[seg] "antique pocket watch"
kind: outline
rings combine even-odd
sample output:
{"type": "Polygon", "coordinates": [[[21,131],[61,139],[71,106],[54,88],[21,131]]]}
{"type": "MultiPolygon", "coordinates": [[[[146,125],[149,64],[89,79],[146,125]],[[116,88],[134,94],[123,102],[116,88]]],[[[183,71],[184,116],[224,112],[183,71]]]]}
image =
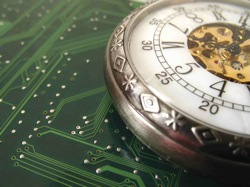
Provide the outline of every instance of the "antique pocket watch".
{"type": "Polygon", "coordinates": [[[220,177],[231,182],[240,181],[247,184],[250,171],[250,15],[250,5],[247,1],[215,0],[206,1],[198,0],[160,0],[144,6],[136,10],[123,20],[113,33],[107,46],[105,70],[107,85],[115,105],[122,118],[130,129],[140,140],[163,158],[170,160],[187,169],[195,170],[202,173],[220,177]]]}

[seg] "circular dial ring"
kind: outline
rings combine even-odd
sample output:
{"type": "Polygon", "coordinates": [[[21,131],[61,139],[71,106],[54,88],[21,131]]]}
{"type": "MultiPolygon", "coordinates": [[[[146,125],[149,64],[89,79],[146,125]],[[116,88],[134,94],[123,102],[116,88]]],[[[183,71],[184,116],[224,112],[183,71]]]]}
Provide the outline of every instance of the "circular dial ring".
{"type": "MultiPolygon", "coordinates": [[[[207,3],[200,3],[200,6],[184,8],[180,6],[172,7],[169,14],[162,18],[150,18],[154,21],[159,20],[154,29],[152,25],[149,26],[150,20],[146,19],[141,23],[136,23],[146,15],[142,14],[138,14],[136,18],[129,24],[125,38],[125,43],[130,44],[125,46],[127,57],[134,72],[144,84],[147,87],[161,100],[179,112],[192,119],[213,128],[233,134],[239,134],[248,137],[250,133],[250,126],[247,125],[249,117],[250,107],[249,88],[247,76],[249,76],[248,70],[248,54],[246,51],[249,36],[247,31],[246,37],[237,40],[237,42],[241,42],[242,46],[237,43],[238,47],[242,47],[242,51],[238,56],[234,54],[234,59],[231,54],[236,53],[233,46],[236,42],[231,39],[230,43],[224,42],[224,46],[216,48],[217,54],[214,53],[218,59],[212,59],[213,63],[208,70],[204,65],[211,64],[210,59],[203,55],[204,51],[197,55],[192,54],[192,46],[189,46],[191,52],[189,52],[188,45],[191,39],[200,39],[193,34],[199,32],[206,25],[218,22],[216,16],[207,20],[204,18],[212,15],[216,12],[220,12],[220,17],[224,14],[232,14],[237,19],[241,19],[246,9],[234,11],[232,6],[225,9],[221,3],[207,3]],[[205,109],[203,104],[209,105],[211,112],[207,116],[203,112],[205,109]],[[189,95],[175,85],[177,83],[191,93],[189,95]],[[244,63],[244,70],[241,69],[237,70],[240,63],[244,63]],[[196,105],[196,108],[193,107],[193,111],[189,110],[191,105],[196,105]],[[236,77],[243,79],[243,75],[245,81],[240,82],[236,77]],[[144,30],[150,30],[145,34],[140,34],[144,30]],[[230,69],[227,74],[219,73],[230,69]],[[186,24],[182,24],[182,19],[185,19],[186,24]],[[193,98],[192,94],[201,98],[193,98]],[[186,100],[181,99],[184,97],[191,98],[186,100]],[[219,67],[224,65],[224,69],[219,67]],[[229,116],[227,119],[223,116],[229,116]],[[193,115],[195,110],[196,116],[193,115]],[[200,61],[208,64],[200,63],[200,61]],[[233,111],[234,115],[230,115],[233,111]],[[222,11],[227,12],[222,14],[222,11]],[[201,17],[203,13],[205,16],[201,17]],[[215,66],[216,63],[220,65],[215,66]],[[227,52],[231,50],[231,53],[227,52]],[[182,102],[177,101],[182,100],[182,102]],[[237,123],[241,124],[235,125],[237,123]]],[[[229,22],[223,16],[224,21],[208,29],[221,31],[224,25],[230,26],[229,22]]],[[[233,26],[236,28],[242,33],[240,26],[233,26]]],[[[200,51],[194,49],[196,53],[200,51]]],[[[224,40],[228,39],[223,36],[224,40]]],[[[219,43],[222,46],[223,42],[219,43]]]]}
{"type": "MultiPolygon", "coordinates": [[[[243,133],[234,129],[230,129],[215,126],[209,122],[203,120],[182,111],[181,107],[175,105],[174,101],[163,95],[169,91],[168,85],[175,82],[176,93],[181,90],[186,90],[185,94],[191,99],[198,96],[201,103],[196,108],[202,112],[209,112],[205,116],[216,116],[218,112],[222,112],[227,110],[231,110],[237,113],[244,114],[246,118],[244,122],[249,119],[250,107],[239,99],[239,103],[230,102],[230,98],[224,93],[226,84],[232,84],[241,89],[248,89],[244,81],[236,80],[232,72],[228,75],[229,79],[220,68],[209,67],[205,66],[207,62],[204,56],[212,53],[205,53],[199,60],[195,61],[197,54],[195,51],[199,50],[203,52],[207,43],[205,35],[196,34],[197,30],[202,28],[200,24],[196,24],[196,28],[181,28],[177,23],[172,21],[179,15],[189,16],[196,15],[192,19],[198,19],[198,14],[181,12],[173,13],[169,18],[165,18],[161,20],[155,17],[151,17],[147,22],[155,26],[151,31],[152,38],[147,38],[135,40],[137,28],[142,24],[142,20],[150,14],[163,7],[180,6],[171,1],[160,1],[153,4],[144,6],[130,14],[116,29],[111,38],[108,45],[106,55],[106,77],[108,86],[115,105],[128,127],[147,145],[163,157],[175,161],[185,167],[200,170],[203,172],[213,173],[216,169],[219,172],[223,171],[226,176],[230,175],[230,169],[234,168],[242,174],[242,181],[245,181],[245,175],[250,167],[250,141],[248,133],[243,133]],[[186,76],[195,69],[201,71],[197,74],[205,72],[207,77],[213,77],[213,79],[208,85],[210,92],[202,89],[197,89],[198,87],[193,80],[192,76],[186,76]],[[167,64],[172,61],[168,56],[172,49],[189,51],[189,58],[192,59],[183,64],[167,64]],[[154,60],[159,63],[149,67],[157,66],[157,71],[151,70],[146,70],[148,65],[136,64],[138,59],[134,56],[145,56],[146,60],[154,52],[154,60]],[[186,37],[186,41],[177,41],[162,37],[161,33],[168,31],[169,28],[173,30],[176,29],[186,37]],[[144,52],[140,54],[134,48],[139,48],[144,52]],[[185,162],[188,156],[192,164],[185,162]],[[155,73],[147,76],[147,71],[155,73]],[[135,45],[133,42],[141,43],[135,45]],[[164,52],[165,47],[168,52],[164,52]],[[172,26],[167,28],[165,25],[172,26]],[[214,93],[210,94],[212,89],[214,93]],[[214,70],[219,71],[214,73],[214,70]]],[[[248,40],[243,40],[247,42],[242,42],[236,46],[229,46],[231,41],[225,44],[226,46],[213,52],[217,55],[216,60],[225,59],[230,62],[230,68],[241,69],[242,65],[233,62],[235,61],[242,64],[245,59],[241,53],[247,53],[248,40]],[[240,46],[241,52],[236,51],[240,46]],[[237,61],[235,59],[238,54],[237,61]]],[[[227,37],[233,32],[215,24],[204,23],[213,34],[215,29],[227,37]]],[[[234,2],[224,1],[211,1],[210,4],[219,5],[223,6],[223,3],[235,4],[234,2]]],[[[181,5],[185,6],[190,2],[195,3],[201,1],[178,1],[181,5]]],[[[214,10],[216,19],[223,15],[214,10]]],[[[249,7],[248,3],[239,2],[240,6],[249,7]]],[[[245,24],[248,16],[244,17],[242,12],[243,25],[245,24]]],[[[206,7],[204,10],[212,10],[206,7]]],[[[177,61],[182,57],[176,57],[177,61]]],[[[201,9],[196,8],[194,12],[201,9]]],[[[249,90],[248,97],[249,102],[249,90]]]]}

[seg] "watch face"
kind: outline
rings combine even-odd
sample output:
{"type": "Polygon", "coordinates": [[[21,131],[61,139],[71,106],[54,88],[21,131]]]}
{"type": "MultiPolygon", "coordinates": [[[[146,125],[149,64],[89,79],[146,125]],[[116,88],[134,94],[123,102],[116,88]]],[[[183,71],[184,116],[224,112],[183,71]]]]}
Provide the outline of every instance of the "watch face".
{"type": "Polygon", "coordinates": [[[228,4],[224,2],[190,2],[181,4],[158,7],[148,11],[147,16],[143,13],[139,15],[130,26],[127,35],[127,51],[129,58],[129,62],[140,79],[158,98],[185,116],[213,128],[232,133],[248,136],[250,131],[250,33],[248,30],[250,22],[248,9],[236,4],[228,4]]]}
{"type": "Polygon", "coordinates": [[[145,6],[133,12],[117,27],[112,36],[107,47],[105,69],[107,84],[115,105],[126,124],[139,139],[164,158],[169,159],[187,168],[195,169],[203,172],[226,177],[231,176],[230,181],[234,179],[232,169],[239,174],[242,182],[246,182],[246,176],[250,169],[250,30],[250,3],[243,1],[219,1],[183,0],[177,1],[161,0],[145,6]]]}

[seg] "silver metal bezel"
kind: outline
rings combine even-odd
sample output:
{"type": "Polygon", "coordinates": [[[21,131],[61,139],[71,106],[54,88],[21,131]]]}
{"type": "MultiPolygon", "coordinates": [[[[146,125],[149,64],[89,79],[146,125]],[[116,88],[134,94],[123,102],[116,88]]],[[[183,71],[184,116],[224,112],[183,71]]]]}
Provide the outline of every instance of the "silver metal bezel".
{"type": "MultiPolygon", "coordinates": [[[[159,99],[165,103],[167,103],[168,102],[163,100],[165,99],[159,97],[154,91],[153,89],[150,89],[150,87],[143,79],[137,71],[132,62],[129,50],[130,36],[131,33],[134,29],[140,20],[150,13],[155,11],[156,10],[165,6],[170,6],[182,3],[197,2],[204,2],[204,0],[181,0],[173,1],[165,0],[161,0],[159,1],[154,3],[149,6],[145,7],[144,10],[135,15],[128,24],[126,28],[126,32],[124,38],[124,43],[128,45],[124,45],[124,49],[125,51],[126,57],[131,67],[137,76],[142,82],[145,86],[149,88],[151,92],[155,94],[159,99]]],[[[250,138],[250,136],[229,131],[224,130],[226,129],[221,129],[212,125],[208,123],[204,123],[204,121],[200,121],[199,119],[194,116],[190,116],[187,114],[183,113],[183,111],[174,105],[170,103],[168,103],[168,107],[169,106],[180,113],[181,113],[185,116],[186,116],[191,120],[210,128],[215,129],[221,132],[234,136],[236,135],[241,137],[250,138]]],[[[208,0],[205,2],[217,2],[222,3],[224,2],[228,4],[234,4],[239,6],[248,7],[249,7],[250,10],[250,6],[249,2],[242,1],[224,0],[208,0]]]]}
{"type": "MultiPolygon", "coordinates": [[[[205,174],[220,177],[225,180],[229,177],[231,182],[237,182],[240,180],[245,183],[250,183],[247,178],[247,174],[250,170],[250,139],[248,138],[215,129],[212,129],[205,124],[181,114],[172,106],[170,106],[151,92],[146,84],[136,71],[131,62],[131,58],[128,53],[129,35],[133,28],[140,20],[143,17],[149,13],[163,6],[168,6],[181,3],[193,2],[202,0],[180,0],[176,1],[164,0],[160,0],[152,4],[146,5],[132,12],[115,30],[111,37],[107,47],[106,54],[105,75],[108,89],[116,107],[122,118],[132,132],[145,144],[166,160],[170,160],[185,168],[198,171],[205,174]],[[180,129],[162,128],[162,123],[166,123],[163,119],[165,114],[180,116],[180,126],[185,127],[180,129]],[[244,144],[247,149],[249,148],[249,155],[240,157],[233,156],[233,147],[237,142],[244,144]],[[154,102],[160,107],[147,108],[143,102],[143,98],[150,99],[154,102]],[[202,137],[202,133],[208,133],[211,139],[206,139],[202,137]],[[128,80],[132,81],[130,86],[124,81],[128,80]],[[233,176],[238,173],[238,179],[233,176]]],[[[241,1],[239,2],[223,0],[225,1],[209,1],[212,2],[225,2],[249,7],[249,3],[241,1]]]]}

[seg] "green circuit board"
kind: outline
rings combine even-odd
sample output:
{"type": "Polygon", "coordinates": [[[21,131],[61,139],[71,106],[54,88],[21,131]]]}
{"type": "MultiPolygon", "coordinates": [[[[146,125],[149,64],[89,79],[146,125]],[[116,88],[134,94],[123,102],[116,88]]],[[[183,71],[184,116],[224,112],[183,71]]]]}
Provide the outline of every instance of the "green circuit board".
{"type": "Polygon", "coordinates": [[[120,186],[134,187],[138,186],[161,187],[205,187],[222,186],[217,183],[208,179],[196,176],[168,162],[161,159],[140,142],[126,127],[115,110],[105,85],[103,70],[105,48],[113,30],[122,19],[142,3],[129,0],[1,0],[0,7],[0,187],[33,187],[94,186],[120,186]]]}

